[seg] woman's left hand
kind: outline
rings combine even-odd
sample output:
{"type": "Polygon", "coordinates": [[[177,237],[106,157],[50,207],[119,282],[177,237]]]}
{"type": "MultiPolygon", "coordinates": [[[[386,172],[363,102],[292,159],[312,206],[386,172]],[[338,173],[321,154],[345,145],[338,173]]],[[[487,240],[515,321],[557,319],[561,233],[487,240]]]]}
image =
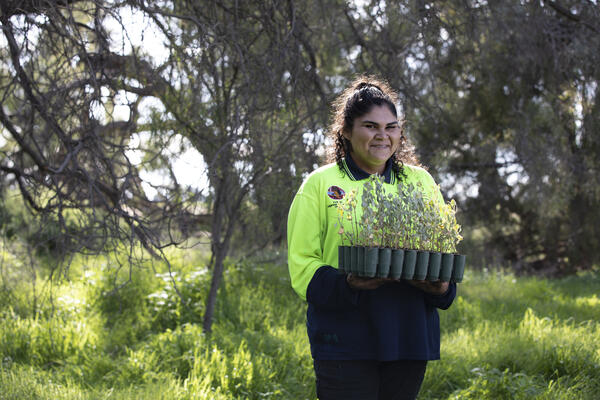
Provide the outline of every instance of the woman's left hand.
{"type": "Polygon", "coordinates": [[[351,288],[359,290],[372,290],[376,289],[386,283],[391,281],[390,279],[384,278],[369,278],[356,276],[350,273],[346,277],[346,281],[351,288]]]}
{"type": "Polygon", "coordinates": [[[435,281],[429,281],[425,280],[421,281],[413,280],[409,280],[408,283],[415,287],[416,287],[428,293],[436,295],[443,295],[448,290],[449,286],[449,282],[435,281]]]}

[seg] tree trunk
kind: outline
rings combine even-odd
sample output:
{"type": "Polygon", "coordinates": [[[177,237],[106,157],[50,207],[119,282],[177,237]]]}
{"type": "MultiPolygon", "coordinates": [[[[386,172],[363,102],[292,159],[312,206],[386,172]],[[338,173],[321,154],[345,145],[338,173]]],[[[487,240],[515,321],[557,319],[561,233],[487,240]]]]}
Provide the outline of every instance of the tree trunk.
{"type": "MultiPolygon", "coordinates": [[[[208,296],[206,300],[203,321],[203,330],[206,334],[211,332],[218,290],[222,281],[224,269],[224,261],[228,254],[231,238],[236,224],[238,220],[238,216],[240,204],[248,191],[242,189],[235,198],[232,194],[236,189],[236,185],[232,183],[231,176],[227,176],[223,179],[219,180],[217,179],[214,185],[215,191],[211,231],[211,246],[212,256],[214,263],[212,272],[211,285],[208,296]]],[[[222,171],[229,167],[228,163],[229,157],[223,157],[223,165],[220,166],[222,171]]]]}
{"type": "Polygon", "coordinates": [[[213,268],[210,290],[206,301],[203,322],[203,331],[206,333],[210,333],[212,328],[213,319],[218,290],[222,280],[224,269],[224,260],[226,256],[227,250],[221,246],[215,246],[216,252],[214,259],[215,260],[213,268]]]}

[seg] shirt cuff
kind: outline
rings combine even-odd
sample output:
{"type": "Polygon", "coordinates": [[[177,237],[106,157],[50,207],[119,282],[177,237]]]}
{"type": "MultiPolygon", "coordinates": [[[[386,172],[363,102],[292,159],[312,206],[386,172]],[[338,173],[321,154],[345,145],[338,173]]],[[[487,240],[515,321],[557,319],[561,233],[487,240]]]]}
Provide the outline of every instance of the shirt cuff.
{"type": "Polygon", "coordinates": [[[452,303],[456,295],[456,283],[452,282],[451,281],[446,292],[442,294],[438,295],[432,294],[426,294],[425,298],[428,304],[443,310],[448,309],[452,303]]]}
{"type": "Polygon", "coordinates": [[[347,283],[345,274],[341,274],[337,269],[325,264],[316,271],[308,286],[306,295],[307,301],[319,307],[331,309],[339,309],[357,306],[359,302],[360,291],[352,289],[347,283]]]}

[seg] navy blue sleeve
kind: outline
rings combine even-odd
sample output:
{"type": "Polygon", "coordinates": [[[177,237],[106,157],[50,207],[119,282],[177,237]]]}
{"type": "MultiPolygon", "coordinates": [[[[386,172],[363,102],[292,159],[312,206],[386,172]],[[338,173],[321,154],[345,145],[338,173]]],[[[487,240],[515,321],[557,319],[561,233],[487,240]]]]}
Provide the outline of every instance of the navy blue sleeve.
{"type": "Polygon", "coordinates": [[[437,295],[425,293],[424,298],[426,303],[434,307],[445,310],[449,308],[453,301],[456,296],[456,290],[457,290],[455,282],[450,282],[448,290],[442,295],[437,295]]]}
{"type": "Polygon", "coordinates": [[[307,288],[306,297],[307,301],[318,307],[329,309],[331,310],[342,309],[358,305],[360,291],[352,289],[347,283],[345,274],[340,274],[337,269],[326,265],[317,269],[307,288]]]}

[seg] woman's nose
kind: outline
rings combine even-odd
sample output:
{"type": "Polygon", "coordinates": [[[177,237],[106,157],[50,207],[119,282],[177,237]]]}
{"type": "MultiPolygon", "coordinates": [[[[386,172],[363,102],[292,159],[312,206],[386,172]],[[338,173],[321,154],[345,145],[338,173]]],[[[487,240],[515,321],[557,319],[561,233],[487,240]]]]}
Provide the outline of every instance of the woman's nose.
{"type": "Polygon", "coordinates": [[[383,138],[387,137],[387,133],[385,127],[383,127],[376,130],[376,135],[374,136],[383,138]]]}

